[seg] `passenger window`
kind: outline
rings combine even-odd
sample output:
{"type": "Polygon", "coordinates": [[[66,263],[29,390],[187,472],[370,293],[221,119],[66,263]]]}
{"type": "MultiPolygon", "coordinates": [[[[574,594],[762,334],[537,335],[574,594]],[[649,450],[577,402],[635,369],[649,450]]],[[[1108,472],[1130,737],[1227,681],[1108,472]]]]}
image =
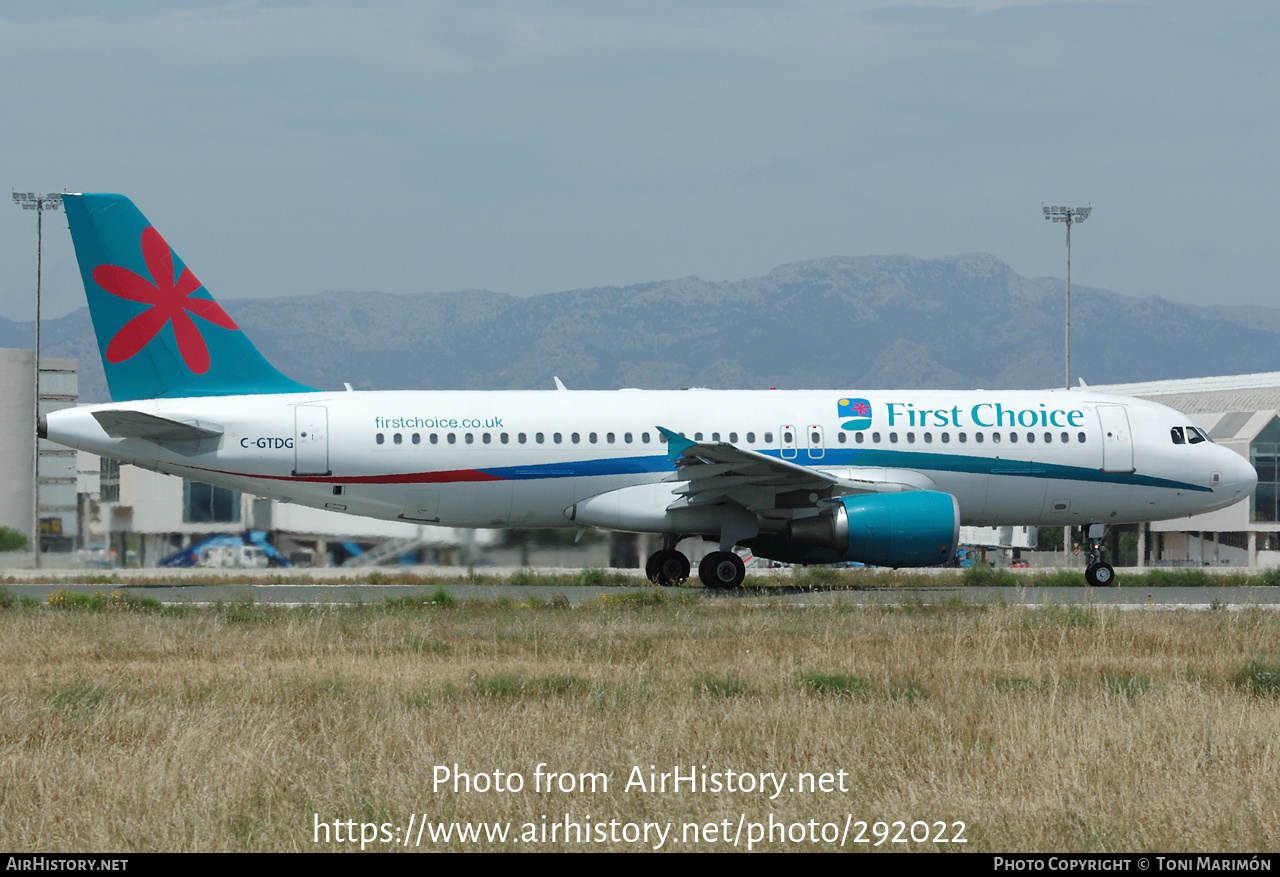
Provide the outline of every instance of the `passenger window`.
{"type": "MultiPolygon", "coordinates": [[[[1009,439],[1011,443],[1017,443],[1018,439],[1016,432],[1011,432],[1009,439]]],[[[997,441],[998,439],[998,433],[997,435],[997,441]]]]}
{"type": "Polygon", "coordinates": [[[703,434],[700,432],[695,432],[693,437],[695,441],[699,441],[699,442],[703,440],[703,434]]]}
{"type": "Polygon", "coordinates": [[[429,438],[431,444],[438,444],[438,434],[432,433],[429,438]]]}
{"type": "Polygon", "coordinates": [[[393,435],[393,442],[398,445],[403,443],[403,439],[402,434],[398,433],[393,435]]]}
{"type": "Polygon", "coordinates": [[[864,443],[864,433],[858,432],[854,434],[855,443],[864,443]]]}
{"type": "Polygon", "coordinates": [[[650,439],[650,434],[647,432],[643,432],[641,435],[641,443],[649,443],[650,439]]]}
{"type": "Polygon", "coordinates": [[[999,432],[994,432],[992,435],[992,439],[993,443],[999,443],[1001,440],[1001,436],[999,432]]]}
{"type": "Polygon", "coordinates": [[[611,432],[606,434],[606,442],[611,444],[615,443],[615,434],[611,432]]]}
{"type": "Polygon", "coordinates": [[[961,431],[958,435],[958,441],[961,443],[967,443],[967,434],[961,431]]]}
{"type": "Polygon", "coordinates": [[[562,434],[558,432],[553,433],[553,443],[562,443],[562,434]]]}
{"type": "Polygon", "coordinates": [[[1086,434],[1083,432],[1079,432],[1077,438],[1079,443],[1086,443],[1086,434]]]}
{"type": "Polygon", "coordinates": [[[1043,434],[1045,443],[1052,443],[1053,439],[1051,433],[1047,432],[1043,434]]]}
{"type": "Polygon", "coordinates": [[[765,432],[763,438],[764,444],[772,444],[773,440],[772,432],[765,432]]]}
{"type": "Polygon", "coordinates": [[[380,445],[384,443],[385,439],[383,433],[376,433],[376,443],[380,445]]]}
{"type": "Polygon", "coordinates": [[[877,444],[881,442],[881,434],[878,432],[872,432],[872,442],[877,444]]]}
{"type": "Polygon", "coordinates": [[[474,443],[474,435],[471,433],[466,433],[464,437],[467,444],[471,444],[474,443]]]}
{"type": "Polygon", "coordinates": [[[985,439],[983,433],[980,432],[975,434],[974,439],[975,443],[983,443],[985,439]]]}
{"type": "Polygon", "coordinates": [[[720,442],[720,432],[713,432],[711,436],[711,440],[716,442],[720,442]]]}
{"type": "Polygon", "coordinates": [[[1062,443],[1069,443],[1069,434],[1066,432],[1061,432],[1060,439],[1062,443]]]}
{"type": "Polygon", "coordinates": [[[895,432],[891,432],[889,435],[889,442],[897,444],[898,439],[898,434],[895,432]]]}
{"type": "Polygon", "coordinates": [[[517,434],[517,442],[523,444],[527,442],[527,435],[522,432],[517,434]]]}
{"type": "Polygon", "coordinates": [[[817,446],[821,441],[821,435],[817,432],[812,432],[810,439],[811,445],[817,446]]]}
{"type": "Polygon", "coordinates": [[[491,434],[486,432],[486,433],[482,434],[482,439],[483,443],[487,444],[491,444],[491,434]]]}
{"type": "Polygon", "coordinates": [[[457,440],[456,434],[450,432],[447,436],[447,442],[450,444],[455,444],[457,440]]]}
{"type": "Polygon", "coordinates": [[[538,444],[544,443],[545,439],[544,434],[540,432],[535,434],[535,440],[538,444]]]}
{"type": "Polygon", "coordinates": [[[906,433],[906,439],[908,443],[915,443],[915,433],[910,431],[906,433]]]}
{"type": "Polygon", "coordinates": [[[847,434],[841,431],[838,435],[838,442],[842,444],[847,442],[847,434]]]}
{"type": "Polygon", "coordinates": [[[738,434],[735,432],[730,432],[729,435],[729,439],[728,439],[730,443],[738,443],[738,434]]]}
{"type": "Polygon", "coordinates": [[[950,443],[950,434],[945,432],[940,435],[941,443],[950,443]]]}
{"type": "Polygon", "coordinates": [[[624,439],[625,443],[632,443],[633,439],[633,434],[628,432],[624,434],[624,439]]]}
{"type": "Polygon", "coordinates": [[[580,442],[580,434],[576,432],[571,434],[571,441],[576,444],[580,442]]]}
{"type": "Polygon", "coordinates": [[[500,434],[500,440],[502,444],[509,444],[509,434],[504,432],[500,434]]]}
{"type": "Polygon", "coordinates": [[[931,443],[933,439],[932,438],[932,434],[929,432],[925,432],[923,435],[924,441],[927,443],[931,443]]]}
{"type": "Polygon", "coordinates": [[[746,435],[746,439],[748,444],[754,444],[756,440],[754,432],[748,432],[746,435]]]}
{"type": "Polygon", "coordinates": [[[1035,434],[1031,432],[1027,432],[1027,443],[1034,443],[1035,439],[1035,434]]]}
{"type": "Polygon", "coordinates": [[[415,433],[411,435],[413,444],[420,444],[421,440],[421,437],[419,433],[415,433]]]}

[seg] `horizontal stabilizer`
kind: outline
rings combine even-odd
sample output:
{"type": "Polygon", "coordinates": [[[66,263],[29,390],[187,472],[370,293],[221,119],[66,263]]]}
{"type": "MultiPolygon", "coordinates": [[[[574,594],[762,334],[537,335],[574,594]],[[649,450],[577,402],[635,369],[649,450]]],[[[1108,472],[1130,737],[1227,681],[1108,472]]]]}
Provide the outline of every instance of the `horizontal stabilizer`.
{"type": "Polygon", "coordinates": [[[108,435],[114,438],[140,438],[163,444],[182,442],[197,442],[203,439],[216,439],[224,433],[221,427],[197,421],[182,422],[131,410],[105,410],[93,412],[93,416],[108,435]]]}

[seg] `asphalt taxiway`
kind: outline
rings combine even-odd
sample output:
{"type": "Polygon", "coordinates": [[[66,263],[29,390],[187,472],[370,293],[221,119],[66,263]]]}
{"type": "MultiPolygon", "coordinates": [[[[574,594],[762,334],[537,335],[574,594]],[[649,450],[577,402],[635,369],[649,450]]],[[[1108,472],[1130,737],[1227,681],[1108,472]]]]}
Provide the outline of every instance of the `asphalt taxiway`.
{"type": "Polygon", "coordinates": [[[442,588],[458,600],[495,601],[505,597],[521,604],[533,598],[548,601],[562,594],[572,606],[605,596],[661,590],[671,593],[698,595],[708,600],[760,604],[779,602],[796,605],[852,604],[857,605],[893,605],[955,603],[1028,606],[1085,605],[1131,609],[1280,608],[1280,587],[1249,586],[1241,587],[891,587],[807,589],[775,586],[720,592],[693,587],[658,589],[652,587],[562,586],[458,583],[425,585],[336,583],[246,585],[199,583],[142,584],[78,582],[71,577],[54,581],[25,581],[3,585],[11,595],[47,600],[49,594],[60,589],[84,593],[120,591],[137,598],[147,597],[172,605],[203,605],[249,599],[258,604],[283,606],[379,604],[391,598],[422,597],[442,588]]]}

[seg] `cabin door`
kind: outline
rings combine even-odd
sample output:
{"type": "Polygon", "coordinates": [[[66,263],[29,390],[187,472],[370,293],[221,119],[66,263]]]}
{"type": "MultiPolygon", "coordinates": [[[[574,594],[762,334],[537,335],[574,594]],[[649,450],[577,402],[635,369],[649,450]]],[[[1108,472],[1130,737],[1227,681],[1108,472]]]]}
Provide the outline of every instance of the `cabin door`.
{"type": "Polygon", "coordinates": [[[327,407],[315,405],[300,405],[295,407],[295,434],[294,438],[295,460],[294,476],[325,476],[331,474],[329,465],[327,407]]]}
{"type": "Polygon", "coordinates": [[[1103,442],[1103,472],[1113,472],[1130,473],[1135,471],[1132,438],[1126,408],[1121,405],[1098,405],[1097,409],[1103,442]]]}

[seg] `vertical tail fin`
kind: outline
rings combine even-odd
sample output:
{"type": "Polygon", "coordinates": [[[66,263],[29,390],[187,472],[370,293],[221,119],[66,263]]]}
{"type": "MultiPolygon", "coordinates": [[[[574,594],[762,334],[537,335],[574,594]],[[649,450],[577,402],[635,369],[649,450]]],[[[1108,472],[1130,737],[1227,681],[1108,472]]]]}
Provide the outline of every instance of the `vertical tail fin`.
{"type": "Polygon", "coordinates": [[[67,194],[63,200],[112,399],[118,401],[150,398],[304,392],[311,389],[282,375],[261,354],[130,200],[117,194],[67,194]]]}

